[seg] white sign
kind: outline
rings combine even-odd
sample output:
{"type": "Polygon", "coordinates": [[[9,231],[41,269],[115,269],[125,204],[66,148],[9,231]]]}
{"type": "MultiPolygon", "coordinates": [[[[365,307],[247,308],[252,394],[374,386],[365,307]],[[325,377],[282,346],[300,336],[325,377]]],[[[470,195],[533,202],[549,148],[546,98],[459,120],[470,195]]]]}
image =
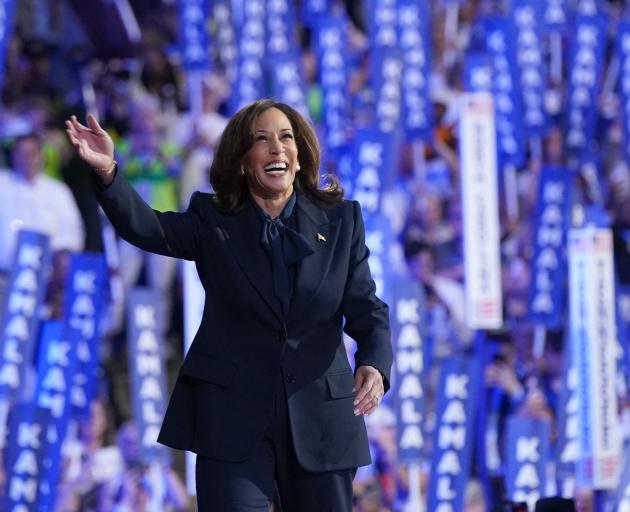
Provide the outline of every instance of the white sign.
{"type": "Polygon", "coordinates": [[[612,489],[617,487],[618,483],[622,451],[615,385],[616,379],[616,338],[612,236],[610,229],[590,228],[570,230],[568,248],[569,254],[570,328],[574,367],[577,375],[578,433],[579,454],[577,464],[578,483],[590,486],[594,489],[612,489]]]}
{"type": "Polygon", "coordinates": [[[463,212],[466,313],[466,324],[472,329],[495,329],[502,327],[502,292],[501,288],[497,170],[497,160],[495,114],[492,97],[488,92],[463,93],[461,99],[460,148],[463,212]]]}

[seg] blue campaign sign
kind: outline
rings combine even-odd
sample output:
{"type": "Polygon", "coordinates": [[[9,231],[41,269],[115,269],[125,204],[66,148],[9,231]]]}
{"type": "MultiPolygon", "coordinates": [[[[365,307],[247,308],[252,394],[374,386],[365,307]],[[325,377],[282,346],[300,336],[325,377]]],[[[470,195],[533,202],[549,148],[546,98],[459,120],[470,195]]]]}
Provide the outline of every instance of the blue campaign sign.
{"type": "Polygon", "coordinates": [[[346,149],[349,144],[349,114],[350,108],[348,87],[349,81],[348,31],[347,27],[348,21],[342,14],[326,15],[315,24],[314,31],[314,42],[320,73],[320,82],[322,89],[323,103],[322,120],[325,132],[324,143],[325,153],[330,157],[346,149]]]}
{"type": "Polygon", "coordinates": [[[541,21],[543,10],[542,0],[514,0],[511,4],[511,18],[514,24],[516,45],[516,60],[519,73],[519,83],[522,94],[523,108],[523,120],[526,133],[530,137],[540,137],[545,134],[547,127],[547,117],[544,102],[546,83],[545,63],[541,21]]]}
{"type": "Polygon", "coordinates": [[[397,429],[398,461],[402,463],[420,462],[424,447],[424,436],[423,432],[425,408],[424,391],[425,348],[423,332],[424,326],[425,296],[419,284],[405,276],[398,275],[390,278],[392,313],[392,332],[395,357],[393,384],[393,393],[396,405],[397,429]]]}
{"type": "Polygon", "coordinates": [[[266,62],[268,73],[271,79],[271,88],[272,96],[285,103],[289,104],[304,115],[308,115],[308,110],[300,58],[298,50],[299,46],[295,36],[295,23],[296,19],[292,2],[288,0],[276,0],[267,4],[266,19],[267,27],[267,39],[266,62]]]}
{"type": "Polygon", "coordinates": [[[235,112],[245,105],[265,95],[264,59],[266,51],[266,44],[265,35],[266,31],[265,22],[266,3],[262,0],[243,0],[242,7],[242,15],[236,24],[236,36],[238,43],[237,75],[233,83],[232,92],[229,104],[231,113],[235,112]]]}
{"type": "Polygon", "coordinates": [[[570,226],[571,204],[571,192],[574,178],[574,174],[565,168],[547,166],[541,170],[539,184],[538,197],[534,219],[534,251],[532,275],[529,297],[529,316],[532,323],[550,328],[557,328],[563,325],[566,301],[566,290],[567,268],[566,253],[567,239],[566,234],[570,226]]]}
{"type": "Polygon", "coordinates": [[[623,141],[626,158],[630,158],[630,21],[621,21],[617,28],[617,38],[616,55],[619,60],[619,83],[620,109],[622,113],[621,118],[623,130],[623,141]]]}
{"type": "Polygon", "coordinates": [[[486,48],[492,67],[492,85],[491,89],[493,94],[496,118],[495,122],[497,134],[497,150],[501,164],[511,164],[517,167],[523,165],[525,154],[525,143],[524,136],[522,99],[519,93],[520,88],[516,86],[518,82],[514,26],[507,17],[491,17],[485,19],[483,23],[486,48]]]}
{"type": "Polygon", "coordinates": [[[556,413],[558,419],[557,421],[558,437],[555,445],[556,477],[561,496],[570,496],[575,483],[575,465],[579,456],[578,419],[577,373],[575,369],[571,343],[567,332],[565,336],[563,354],[562,387],[556,413]],[[570,493],[565,493],[563,489],[568,489],[570,493]]]}
{"type": "Polygon", "coordinates": [[[76,363],[76,348],[69,340],[65,339],[64,323],[56,321],[51,321],[44,324],[40,342],[37,385],[34,401],[37,406],[50,411],[49,422],[49,428],[54,428],[57,434],[54,439],[50,439],[43,453],[44,464],[43,468],[43,479],[45,485],[40,486],[38,502],[40,510],[53,510],[56,496],[55,491],[61,475],[61,447],[66,435],[69,417],[71,412],[70,395],[72,387],[72,381],[76,363]]]}
{"type": "Polygon", "coordinates": [[[18,395],[22,384],[25,368],[32,363],[32,357],[38,329],[38,315],[44,296],[46,285],[45,278],[50,256],[48,236],[39,233],[28,231],[21,231],[18,236],[16,247],[3,305],[2,322],[0,326],[0,398],[15,399],[18,395]]]}
{"type": "Polygon", "coordinates": [[[549,459],[550,435],[550,427],[548,422],[544,421],[518,417],[513,417],[508,420],[506,442],[506,473],[505,478],[508,497],[514,501],[527,503],[530,511],[534,509],[536,501],[545,495],[545,488],[547,480],[546,470],[549,459]]]}
{"type": "Polygon", "coordinates": [[[399,46],[403,62],[402,81],[402,113],[403,123],[408,139],[429,139],[432,133],[433,121],[433,109],[430,99],[431,50],[431,28],[430,11],[426,0],[398,0],[398,8],[399,46]]]}
{"type": "Polygon", "coordinates": [[[390,256],[389,252],[392,246],[394,240],[391,225],[389,218],[379,213],[372,214],[368,211],[362,208],[363,214],[365,218],[365,242],[370,252],[369,260],[369,264],[373,280],[375,282],[378,296],[388,303],[390,302],[390,286],[392,281],[391,272],[390,256]]]}
{"type": "Polygon", "coordinates": [[[166,374],[164,351],[164,302],[158,292],[148,289],[134,289],[130,295],[128,306],[128,357],[134,418],[138,428],[140,443],[140,456],[144,462],[163,461],[169,456],[166,447],[157,443],[157,439],[167,403],[166,374]]]}
{"type": "Polygon", "coordinates": [[[544,0],[543,5],[543,16],[544,28],[547,33],[552,32],[560,32],[564,30],[567,22],[568,4],[568,0],[544,0]]]}
{"type": "Polygon", "coordinates": [[[107,270],[104,256],[100,254],[81,253],[72,255],[65,288],[66,292],[63,319],[66,339],[75,347],[77,360],[73,377],[73,386],[71,392],[70,399],[74,412],[78,417],[87,418],[90,411],[90,403],[95,395],[97,383],[96,369],[99,363],[99,349],[100,333],[98,327],[103,308],[107,270]]]}
{"type": "Polygon", "coordinates": [[[13,28],[13,20],[15,8],[17,2],[14,0],[0,0],[0,87],[2,86],[4,73],[5,56],[8,42],[11,36],[13,28]]]}
{"type": "Polygon", "coordinates": [[[391,155],[396,155],[397,139],[395,134],[385,133],[375,128],[365,128],[357,130],[354,142],[352,170],[356,173],[352,178],[353,198],[360,202],[364,211],[370,214],[379,213],[381,206],[381,196],[384,190],[388,189],[393,184],[395,169],[395,160],[391,155]]]}
{"type": "Polygon", "coordinates": [[[3,505],[2,510],[26,512],[37,512],[41,511],[38,500],[42,486],[47,487],[45,461],[45,453],[50,442],[58,442],[58,436],[55,430],[51,426],[49,409],[36,408],[32,402],[14,406],[10,417],[5,466],[6,470],[6,492],[2,499],[3,505]]]}
{"type": "Polygon", "coordinates": [[[463,73],[464,90],[467,92],[492,92],[493,86],[493,70],[492,61],[489,55],[478,53],[470,53],[466,55],[463,73]]]}
{"type": "Polygon", "coordinates": [[[573,167],[579,163],[582,153],[591,143],[595,135],[598,110],[597,102],[601,75],[604,61],[606,41],[606,19],[600,15],[577,15],[573,21],[570,33],[572,38],[567,89],[565,143],[569,158],[569,164],[573,167]]]}
{"type": "Polygon", "coordinates": [[[437,393],[436,424],[434,436],[434,443],[428,489],[428,510],[434,511],[443,510],[455,511],[464,509],[465,488],[470,476],[472,461],[472,447],[474,446],[476,418],[481,387],[482,364],[478,358],[462,357],[446,358],[441,369],[437,393]]]}
{"type": "Polygon", "coordinates": [[[301,16],[303,24],[308,27],[313,27],[321,16],[326,16],[330,11],[330,0],[304,0],[302,3],[301,16]]]}
{"type": "Polygon", "coordinates": [[[208,0],[179,0],[180,44],[182,55],[182,63],[184,68],[188,70],[206,70],[211,68],[210,55],[210,35],[208,30],[209,18],[209,4],[208,0]]]}

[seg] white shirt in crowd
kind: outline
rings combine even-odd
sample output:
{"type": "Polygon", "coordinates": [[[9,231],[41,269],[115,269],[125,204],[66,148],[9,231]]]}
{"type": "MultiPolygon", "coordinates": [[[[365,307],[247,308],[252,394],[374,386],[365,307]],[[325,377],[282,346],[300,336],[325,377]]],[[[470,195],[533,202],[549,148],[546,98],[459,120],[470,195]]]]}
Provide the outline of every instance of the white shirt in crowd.
{"type": "Polygon", "coordinates": [[[50,246],[53,251],[63,250],[82,251],[84,244],[84,226],[77,205],[69,188],[63,183],[42,174],[37,176],[30,182],[8,170],[0,170],[0,272],[10,269],[18,233],[22,228],[41,232],[50,236],[50,246]]]}

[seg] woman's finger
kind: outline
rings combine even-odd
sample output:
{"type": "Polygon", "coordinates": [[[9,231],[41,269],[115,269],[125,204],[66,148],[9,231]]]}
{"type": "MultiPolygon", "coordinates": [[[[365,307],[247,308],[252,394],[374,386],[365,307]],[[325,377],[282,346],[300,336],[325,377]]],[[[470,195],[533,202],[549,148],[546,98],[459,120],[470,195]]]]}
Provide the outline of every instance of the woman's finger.
{"type": "Polygon", "coordinates": [[[92,114],[88,114],[87,118],[87,122],[89,127],[95,134],[100,135],[104,134],[105,132],[100,125],[97,120],[92,114]]]}

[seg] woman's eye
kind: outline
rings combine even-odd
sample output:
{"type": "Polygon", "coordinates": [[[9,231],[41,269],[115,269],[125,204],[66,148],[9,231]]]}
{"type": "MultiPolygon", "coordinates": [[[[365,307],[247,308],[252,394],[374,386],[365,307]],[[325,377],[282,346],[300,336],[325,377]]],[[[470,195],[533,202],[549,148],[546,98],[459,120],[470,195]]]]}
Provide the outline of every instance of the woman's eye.
{"type": "Polygon", "coordinates": [[[293,135],[289,133],[287,133],[282,136],[283,139],[293,139],[293,135]]]}
{"type": "Polygon", "coordinates": [[[266,140],[266,136],[264,136],[260,135],[262,136],[257,136],[255,139],[255,141],[264,141],[266,140]]]}

